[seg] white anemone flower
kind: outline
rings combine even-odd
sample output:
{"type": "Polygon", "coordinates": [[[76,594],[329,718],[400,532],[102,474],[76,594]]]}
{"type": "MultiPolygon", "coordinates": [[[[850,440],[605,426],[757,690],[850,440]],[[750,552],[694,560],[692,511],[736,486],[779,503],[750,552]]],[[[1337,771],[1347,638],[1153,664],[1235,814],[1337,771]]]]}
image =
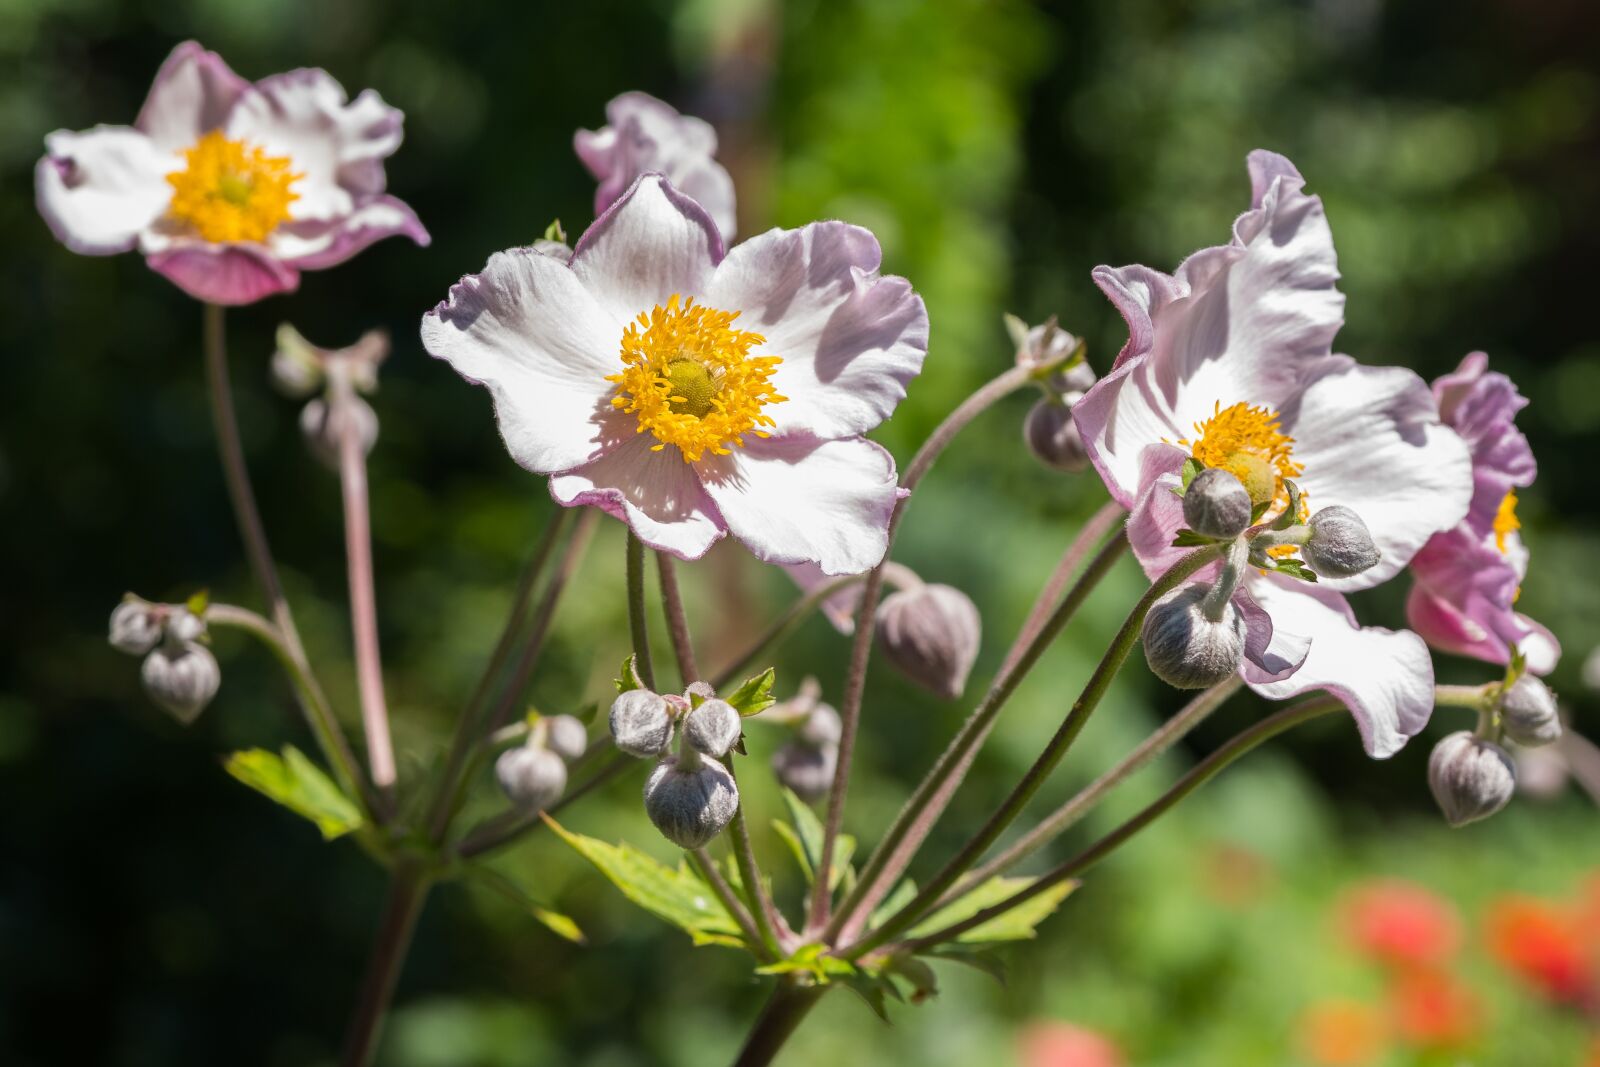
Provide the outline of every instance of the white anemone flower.
{"type": "Polygon", "coordinates": [[[1366,520],[1381,556],[1378,565],[1354,577],[1308,583],[1275,571],[1249,569],[1233,597],[1247,624],[1248,640],[1240,676],[1256,691],[1275,700],[1322,688],[1339,696],[1353,713],[1370,756],[1389,757],[1426,724],[1433,706],[1433,671],[1427,648],[1414,633],[1359,626],[1343,594],[1375,585],[1398,574],[1434,533],[1454,526],[1467,512],[1473,486],[1469,451],[1442,421],[1427,383],[1407,369],[1363,366],[1330,350],[1344,314],[1332,239],[1320,199],[1303,192],[1303,177],[1286,158],[1259,150],[1249,156],[1252,207],[1235,222],[1230,244],[1195,252],[1170,276],[1145,267],[1097,268],[1094,279],[1127,319],[1130,337],[1112,370],[1073,410],[1087,450],[1114,498],[1132,510],[1128,525],[1131,547],[1150,575],[1161,573],[1188,550],[1171,547],[1183,520],[1180,500],[1171,491],[1187,458],[1233,471],[1279,514],[1286,502],[1286,477],[1304,489],[1311,512],[1328,505],[1346,505],[1366,520]]]}
{"type": "Polygon", "coordinates": [[[893,457],[863,436],[893,412],[925,358],[929,326],[923,302],[904,279],[879,275],[880,249],[871,232],[840,222],[817,222],[797,230],[770,230],[724,253],[719,230],[700,206],[658,174],[645,175],[583,234],[569,258],[519,248],[493,255],[482,274],[466,276],[422,322],[423,345],[468,380],[488,388],[508,451],[525,469],[550,476],[550,491],[561,505],[594,505],[625,522],[646,545],[692,560],[729,532],[765,562],[817,564],[827,574],[857,573],[876,565],[886,553],[888,520],[900,493],[893,457]]]}

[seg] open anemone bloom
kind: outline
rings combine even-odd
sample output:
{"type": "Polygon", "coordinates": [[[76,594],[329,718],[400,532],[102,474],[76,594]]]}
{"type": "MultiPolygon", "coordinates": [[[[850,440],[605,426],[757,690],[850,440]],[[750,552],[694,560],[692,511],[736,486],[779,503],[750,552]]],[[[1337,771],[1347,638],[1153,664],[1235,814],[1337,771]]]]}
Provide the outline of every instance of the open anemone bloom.
{"type": "Polygon", "coordinates": [[[625,193],[643,173],[663,174],[675,187],[698,203],[712,218],[725,241],[731,241],[736,233],[734,185],[728,171],[715,160],[717,136],[710,124],[696,117],[683,115],[663,101],[642,92],[629,92],[612,99],[606,106],[607,125],[597,131],[581,130],[575,134],[574,146],[579,158],[598,181],[594,209],[598,216],[625,193]]]}
{"type": "Polygon", "coordinates": [[[550,475],[551,495],[564,506],[593,505],[626,522],[644,544],[693,560],[730,532],[760,559],[781,564],[812,562],[827,574],[857,573],[878,564],[887,549],[887,524],[900,492],[892,457],[863,436],[892,413],[925,357],[929,327],[923,303],[903,278],[879,276],[880,247],[868,231],[836,221],[762,233],[725,254],[718,229],[702,208],[659,175],[645,175],[588,229],[567,260],[526,248],[497,253],[481,274],[466,276],[422,322],[422,339],[428,351],[492,394],[500,430],[513,459],[532,472],[550,475]]]}
{"type": "Polygon", "coordinates": [[[236,75],[220,57],[189,41],[178,46],[161,67],[133,126],[99,126],[83,132],[55,131],[46,137],[47,154],[36,167],[37,206],[59,240],[81,254],[104,255],[139,249],[151,266],[198,300],[227,305],[245,304],[298,287],[299,271],[336,266],[380,238],[402,234],[425,246],[429,235],[407,204],[385,193],[384,161],[402,142],[402,116],[369,89],[350,102],[343,88],[324,70],[306,69],[271,76],[253,84],[236,75]]]}
{"type": "Polygon", "coordinates": [[[1472,478],[1466,446],[1441,420],[1427,384],[1407,369],[1366,367],[1330,350],[1343,313],[1334,248],[1320,199],[1305,193],[1300,173],[1282,156],[1258,150],[1249,156],[1252,207],[1235,222],[1231,243],[1195,252],[1170,276],[1145,267],[1096,268],[1094,279],[1126,318],[1130,335],[1113,368],[1073,409],[1089,455],[1115,499],[1132,510],[1127,529],[1135,554],[1153,577],[1187,552],[1171,545],[1183,522],[1181,502],[1171,491],[1187,458],[1233,471],[1276,515],[1287,504],[1286,478],[1301,486],[1312,509],[1339,503],[1355,510],[1369,526],[1382,560],[1356,577],[1312,583],[1250,567],[1233,595],[1248,630],[1241,676],[1256,691],[1275,700],[1322,688],[1344,699],[1357,721],[1368,753],[1389,757],[1426,724],[1433,705],[1433,675],[1426,647],[1415,634],[1358,626],[1342,592],[1369,587],[1396,575],[1433,534],[1454,525],[1466,513],[1472,478]]]}
{"type": "Polygon", "coordinates": [[[1529,562],[1516,515],[1517,490],[1532,485],[1538,468],[1526,438],[1514,425],[1515,414],[1528,404],[1507,376],[1487,370],[1487,355],[1477,352],[1467,355],[1456,371],[1438,379],[1433,387],[1444,422],[1454,428],[1471,449],[1474,485],[1470,511],[1459,524],[1434,536],[1410,563],[1415,582],[1406,605],[1410,625],[1434,648],[1499,664],[1509,664],[1513,650],[1521,650],[1530,671],[1545,675],[1556,667],[1561,648],[1549,630],[1514,609],[1529,562]]]}

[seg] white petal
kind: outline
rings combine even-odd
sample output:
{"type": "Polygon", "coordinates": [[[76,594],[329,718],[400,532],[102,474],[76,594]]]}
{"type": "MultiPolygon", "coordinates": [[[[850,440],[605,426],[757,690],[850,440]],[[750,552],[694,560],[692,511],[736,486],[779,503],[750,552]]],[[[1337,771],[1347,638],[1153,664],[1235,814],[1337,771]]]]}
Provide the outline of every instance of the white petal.
{"type": "Polygon", "coordinates": [[[1411,632],[1358,626],[1342,594],[1278,577],[1251,575],[1246,580],[1250,596],[1271,615],[1275,630],[1295,634],[1311,642],[1302,667],[1280,682],[1260,682],[1245,678],[1253,690],[1270,699],[1281,700],[1322,688],[1344,701],[1355,718],[1368,755],[1380,759],[1392,756],[1427,725],[1434,703],[1434,678],[1431,660],[1423,640],[1411,632]]]}
{"type": "Polygon", "coordinates": [[[618,343],[621,336],[564,264],[525,248],[494,254],[481,274],[465,276],[451,291],[448,299],[422,318],[422,340],[429,353],[446,361],[467,380],[487,387],[493,396],[499,429],[514,460],[539,474],[567,470],[588,462],[613,443],[602,440],[603,419],[611,410],[608,399],[614,385],[604,378],[619,369],[618,343]]]}
{"type": "Polygon", "coordinates": [[[1240,672],[1242,678],[1250,684],[1263,684],[1282,680],[1300,669],[1309,654],[1311,643],[1309,637],[1289,631],[1275,625],[1270,615],[1254,600],[1247,587],[1241,586],[1234,595],[1234,602],[1245,618],[1247,629],[1245,656],[1240,672]]]}
{"type": "Polygon", "coordinates": [[[619,330],[626,322],[677,295],[698,297],[704,290],[724,252],[716,226],[701,208],[657,174],[647,174],[591,225],[576,244],[570,268],[612,317],[619,330]]]}
{"type": "Polygon", "coordinates": [[[206,50],[193,40],[177,46],[160,68],[135,123],[160,151],[174,154],[192,146],[206,132],[223,127],[239,99],[253,91],[249,83],[232,71],[218,54],[206,50]]]}
{"type": "Polygon", "coordinates": [[[652,452],[653,436],[640,433],[587,466],[550,478],[551,496],[564,505],[593,505],[626,522],[644,544],[688,560],[698,559],[727,531],[715,506],[703,488],[692,467],[674,447],[652,452]]]}
{"type": "Polygon", "coordinates": [[[57,131],[46,136],[47,155],[39,161],[35,172],[38,208],[56,237],[72,250],[84,254],[108,254],[132,249],[139,234],[164,212],[174,192],[164,175],[175,168],[176,159],[159,151],[144,134],[130,127],[100,126],[84,132],[57,131]]]}
{"type": "Polygon", "coordinates": [[[782,433],[804,432],[820,438],[856,436],[872,429],[889,416],[904,397],[907,383],[920,372],[928,343],[928,319],[923,303],[903,278],[878,276],[881,253],[876,239],[866,229],[839,222],[821,222],[795,230],[770,230],[735,247],[717,268],[704,297],[707,305],[742,312],[737,325],[767,338],[759,352],[782,358],[771,381],[787,400],[768,409],[782,433]]]}
{"type": "Polygon", "coordinates": [[[761,560],[783,564],[816,562],[826,575],[856,574],[876,566],[886,553],[888,520],[899,497],[894,461],[885,449],[860,437],[821,442],[790,438],[760,439],[747,435],[747,445],[727,456],[708,456],[696,466],[707,491],[721,511],[729,530],[761,560]]]}

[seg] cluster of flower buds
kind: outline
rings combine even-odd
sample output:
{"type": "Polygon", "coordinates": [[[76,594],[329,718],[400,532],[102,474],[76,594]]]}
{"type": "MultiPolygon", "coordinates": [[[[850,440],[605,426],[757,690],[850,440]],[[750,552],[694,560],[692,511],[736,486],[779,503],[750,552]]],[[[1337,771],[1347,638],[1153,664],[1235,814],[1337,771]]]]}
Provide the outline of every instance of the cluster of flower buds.
{"type": "Polygon", "coordinates": [[[1324,507],[1302,522],[1301,492],[1291,480],[1283,482],[1288,499],[1277,519],[1262,521],[1276,501],[1276,482],[1264,490],[1224,468],[1206,468],[1191,459],[1181,492],[1185,528],[1179,531],[1175,546],[1225,545],[1221,568],[1213,582],[1192,582],[1165,595],[1152,606],[1143,623],[1142,636],[1147,662],[1156,676],[1178,688],[1205,688],[1223,681],[1239,669],[1246,645],[1246,622],[1233,598],[1249,567],[1315,582],[1317,576],[1345,579],[1376,566],[1380,555],[1366,524],[1352,509],[1338,505],[1324,507]]]}
{"type": "Polygon", "coordinates": [[[1518,784],[1518,762],[1502,742],[1508,740],[1528,750],[1549,745],[1560,739],[1563,730],[1555,695],[1541,680],[1527,673],[1519,662],[1510,668],[1508,682],[1485,687],[1477,731],[1457,731],[1440,740],[1430,755],[1428,774],[1430,789],[1450,825],[1459,827],[1495,814],[1509,802],[1518,784]]]}
{"type": "Polygon", "coordinates": [[[110,615],[109,644],[122,652],[145,657],[140,675],[146,692],[157,704],[185,725],[193,722],[214,697],[220,685],[220,667],[206,643],[206,625],[201,615],[189,606],[150,603],[129,593],[110,615]]]}
{"type": "Polygon", "coordinates": [[[658,760],[644,788],[645,809],[651,821],[668,840],[685,849],[701,848],[722,832],[738,811],[739,793],[731,772],[720,762],[741,743],[743,723],[741,713],[701,681],[690,685],[682,696],[660,694],[639,686],[622,692],[612,704],[609,720],[612,737],[619,750],[638,758],[658,760]],[[678,745],[673,752],[673,734],[678,734],[678,745]]]}
{"type": "Polygon", "coordinates": [[[350,348],[326,349],[310,344],[294,327],[284,323],[277,331],[277,348],[271,360],[271,378],[279,390],[288,396],[308,399],[300,418],[301,431],[313,455],[332,469],[338,470],[342,443],[348,431],[357,434],[364,453],[369,453],[378,441],[379,425],[377,415],[362,396],[376,391],[378,368],[390,352],[389,336],[382,331],[367,331],[350,348]]]}
{"type": "Polygon", "coordinates": [[[1030,452],[1044,465],[1053,469],[1076,473],[1088,468],[1088,456],[1070,411],[1095,382],[1097,378],[1082,356],[1082,341],[1060,327],[1053,316],[1041,325],[1030,327],[1015,316],[1007,315],[1004,320],[1015,347],[1017,366],[1038,371],[1041,376],[1039,384],[1044,394],[1030,410],[1024,422],[1023,435],[1030,452]]]}
{"type": "Polygon", "coordinates": [[[561,795],[567,784],[567,764],[583,755],[587,746],[587,730],[580,720],[570,714],[550,717],[535,717],[530,724],[525,742],[502,753],[496,761],[495,770],[498,783],[516,810],[525,814],[533,814],[546,808],[561,795]]]}
{"type": "Polygon", "coordinates": [[[765,721],[792,726],[794,734],[773,753],[772,767],[777,780],[805,801],[814,803],[826,796],[832,785],[837,766],[839,744],[842,734],[842,721],[837,709],[821,700],[821,688],[816,678],[807,676],[794,697],[763,712],[760,717],[765,721]]]}
{"type": "Polygon", "coordinates": [[[922,582],[903,568],[902,587],[885,597],[876,617],[876,637],[888,661],[910,680],[942,699],[952,700],[960,698],[981,644],[981,617],[975,604],[964,592],[947,585],[922,582]]]}

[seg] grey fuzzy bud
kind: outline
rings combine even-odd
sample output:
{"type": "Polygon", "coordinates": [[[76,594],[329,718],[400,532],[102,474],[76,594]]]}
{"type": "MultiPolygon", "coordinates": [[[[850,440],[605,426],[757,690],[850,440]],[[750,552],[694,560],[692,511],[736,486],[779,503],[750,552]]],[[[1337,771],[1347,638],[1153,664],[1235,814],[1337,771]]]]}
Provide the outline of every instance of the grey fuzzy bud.
{"type": "Polygon", "coordinates": [[[170,642],[180,645],[200,638],[206,631],[206,624],[199,616],[184,607],[171,612],[166,621],[166,639],[170,642]]]}
{"type": "Polygon", "coordinates": [[[1468,731],[1460,731],[1444,737],[1433,749],[1428,762],[1428,782],[1434,797],[1450,825],[1459,827],[1494,814],[1507,804],[1515,791],[1516,777],[1514,764],[1508,753],[1499,746],[1468,731]]]}
{"type": "Polygon", "coordinates": [[[1366,571],[1380,562],[1380,554],[1365,523],[1356,512],[1340,504],[1320,509],[1310,520],[1310,538],[1300,547],[1305,560],[1318,575],[1333,578],[1349,577],[1366,571]]]}
{"type": "Polygon", "coordinates": [[[1182,506],[1185,523],[1197,534],[1220,539],[1234,539],[1250,525],[1253,502],[1242,482],[1230,471],[1219,468],[1207,468],[1194,477],[1185,491],[1182,506]]]}
{"type": "Polygon", "coordinates": [[[612,704],[609,716],[609,728],[618,749],[637,758],[648,758],[658,756],[666,750],[671,740],[672,718],[666,699],[659,694],[643,689],[635,689],[620,694],[612,704]]]}
{"type": "Polygon", "coordinates": [[[302,410],[300,424],[302,433],[312,454],[325,465],[335,470],[339,468],[342,437],[346,425],[353,422],[362,446],[363,454],[371,453],[379,434],[379,420],[370,405],[359,396],[351,395],[336,404],[329,404],[324,398],[315,398],[308,402],[302,410]]]}
{"type": "Polygon", "coordinates": [[[685,849],[699,848],[714,839],[731,821],[738,808],[739,794],[733,778],[726,768],[714,761],[686,760],[680,765],[679,758],[669,756],[658,764],[645,785],[644,794],[646,811],[653,824],[668,840],[685,849]]]}
{"type": "Polygon", "coordinates": [[[1555,695],[1540,679],[1524,673],[1501,696],[1500,708],[1505,734],[1518,744],[1530,748],[1553,743],[1561,737],[1562,729],[1555,695]]]}
{"type": "Polygon", "coordinates": [[[543,747],[523,745],[503,752],[496,761],[495,770],[499,785],[518,811],[529,814],[542,810],[559,797],[567,784],[567,766],[556,753],[543,747]]]}
{"type": "Polygon", "coordinates": [[[807,802],[814,802],[827,795],[832,785],[837,766],[837,745],[812,746],[795,739],[785,743],[773,753],[771,764],[777,780],[807,802]]]}
{"type": "Polygon", "coordinates": [[[702,754],[714,757],[723,757],[737,744],[742,733],[742,717],[732,705],[721,699],[706,699],[687,714],[684,720],[684,737],[687,743],[702,754]]]}
{"type": "Polygon", "coordinates": [[[842,720],[838,712],[833,706],[823,703],[817,703],[799,726],[797,736],[801,742],[813,747],[821,747],[838,744],[842,736],[842,720]]]}
{"type": "Polygon", "coordinates": [[[1082,396],[1078,393],[1069,393],[1061,403],[1050,399],[1040,399],[1029,411],[1023,426],[1023,438],[1029,450],[1042,464],[1053,469],[1071,473],[1081,472],[1087,468],[1089,459],[1080,434],[1072,418],[1070,404],[1082,396]]]}
{"type": "Polygon", "coordinates": [[[146,692],[156,703],[186,725],[193,722],[215,696],[220,684],[220,668],[209,648],[194,642],[180,644],[166,642],[150,652],[143,663],[141,677],[146,692]]]}
{"type": "Polygon", "coordinates": [[[1154,673],[1169,684],[1180,689],[1204,688],[1225,680],[1238,670],[1243,657],[1246,629],[1243,618],[1231,601],[1225,603],[1221,619],[1214,621],[1206,616],[1202,604],[1210,590],[1203,583],[1192,583],[1163,596],[1150,609],[1143,623],[1142,636],[1147,662],[1154,673]]]}
{"type": "Polygon", "coordinates": [[[157,606],[132,596],[119,603],[110,615],[108,641],[117,650],[134,655],[142,655],[150,651],[161,639],[163,630],[161,614],[157,606]]]}
{"type": "Polygon", "coordinates": [[[940,584],[929,584],[893,593],[884,600],[877,617],[877,637],[887,659],[908,678],[941,698],[954,700],[960,696],[977,655],[981,636],[981,616],[970,598],[955,588],[940,584]]]}
{"type": "Polygon", "coordinates": [[[574,760],[583,755],[588,745],[587,728],[579,719],[570,715],[560,715],[544,719],[543,723],[546,729],[546,747],[565,760],[574,760]]]}

